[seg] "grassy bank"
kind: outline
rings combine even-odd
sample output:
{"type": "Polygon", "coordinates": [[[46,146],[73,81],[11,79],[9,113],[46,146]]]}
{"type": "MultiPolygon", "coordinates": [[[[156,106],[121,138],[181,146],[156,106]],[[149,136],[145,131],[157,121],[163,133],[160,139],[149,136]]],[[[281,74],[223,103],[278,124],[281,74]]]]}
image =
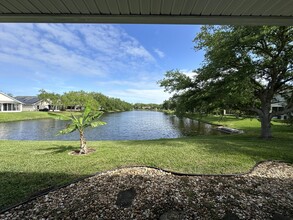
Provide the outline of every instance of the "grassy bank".
{"type": "Polygon", "coordinates": [[[89,146],[98,150],[92,154],[84,156],[72,156],[67,153],[78,147],[78,142],[56,141],[0,141],[0,186],[0,209],[21,201],[37,192],[50,187],[54,187],[95,172],[102,171],[122,166],[135,165],[146,165],[159,167],[178,172],[213,174],[246,172],[258,161],[271,159],[274,160],[282,160],[293,163],[293,136],[292,128],[286,127],[279,132],[278,138],[268,141],[263,141],[252,135],[247,134],[241,135],[201,136],[190,138],[158,140],[144,141],[101,141],[89,142],[89,146]]]}
{"type": "Polygon", "coordinates": [[[37,112],[1,112],[0,115],[0,122],[5,122],[20,121],[25,120],[42,119],[51,118],[51,116],[47,113],[49,112],[39,112],[35,111],[37,112]]]}
{"type": "MultiPolygon", "coordinates": [[[[49,114],[52,112],[46,112],[33,111],[29,112],[1,112],[0,115],[0,123],[3,122],[7,122],[20,121],[26,120],[45,119],[52,118],[54,117],[49,114]]],[[[81,114],[78,112],[65,112],[61,111],[63,112],[55,112],[53,113],[60,114],[72,114],[70,113],[77,114],[81,114]]]]}
{"type": "MultiPolygon", "coordinates": [[[[202,116],[195,114],[186,114],[185,116],[193,119],[213,124],[222,125],[227,127],[239,129],[244,130],[246,134],[247,133],[252,135],[259,136],[260,134],[261,124],[259,120],[255,118],[237,118],[234,116],[225,116],[223,117],[215,115],[210,115],[202,116]]],[[[292,129],[293,133],[293,129],[292,125],[291,128],[282,121],[278,120],[280,121],[273,121],[272,120],[271,125],[273,136],[276,136],[273,134],[277,134],[277,136],[285,136],[287,135],[287,131],[292,129]]]]}

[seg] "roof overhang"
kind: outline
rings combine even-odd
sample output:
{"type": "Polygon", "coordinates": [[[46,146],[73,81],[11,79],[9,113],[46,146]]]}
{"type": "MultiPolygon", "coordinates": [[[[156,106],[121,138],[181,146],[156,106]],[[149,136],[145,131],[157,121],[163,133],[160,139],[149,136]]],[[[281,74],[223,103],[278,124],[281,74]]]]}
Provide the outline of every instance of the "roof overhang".
{"type": "Polygon", "coordinates": [[[284,25],[289,26],[293,25],[293,0],[193,0],[0,0],[0,22],[16,22],[77,23],[110,23],[165,24],[225,24],[248,25],[284,25]]]}
{"type": "Polygon", "coordinates": [[[104,23],[139,24],[199,24],[234,25],[272,25],[289,26],[293,25],[293,17],[268,17],[246,16],[203,16],[162,16],[164,15],[156,16],[151,16],[133,15],[131,16],[119,15],[56,15],[52,16],[40,15],[21,15],[16,16],[0,16],[0,22],[21,23],[104,23]]]}
{"type": "Polygon", "coordinates": [[[22,104],[24,103],[20,101],[11,96],[6,94],[2,92],[0,92],[0,94],[10,99],[12,101],[5,101],[0,103],[15,103],[16,102],[20,104],[22,104]]]}

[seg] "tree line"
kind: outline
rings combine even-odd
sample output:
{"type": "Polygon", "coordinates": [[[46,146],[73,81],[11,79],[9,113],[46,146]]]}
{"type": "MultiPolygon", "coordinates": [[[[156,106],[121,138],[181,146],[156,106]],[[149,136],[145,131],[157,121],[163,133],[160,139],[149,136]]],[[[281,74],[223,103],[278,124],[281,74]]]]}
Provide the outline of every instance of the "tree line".
{"type": "Polygon", "coordinates": [[[49,102],[53,109],[57,108],[64,110],[69,109],[74,110],[83,109],[87,106],[90,106],[92,110],[111,111],[127,111],[133,109],[133,107],[130,103],[123,101],[118,98],[114,98],[106,96],[101,93],[94,92],[76,91],[71,91],[60,94],[46,91],[43,89],[39,91],[38,98],[42,100],[46,100],[49,102]]]}
{"type": "Polygon", "coordinates": [[[162,109],[162,105],[160,104],[148,103],[150,104],[140,103],[135,103],[133,106],[134,109],[143,110],[160,110],[162,109]]]}

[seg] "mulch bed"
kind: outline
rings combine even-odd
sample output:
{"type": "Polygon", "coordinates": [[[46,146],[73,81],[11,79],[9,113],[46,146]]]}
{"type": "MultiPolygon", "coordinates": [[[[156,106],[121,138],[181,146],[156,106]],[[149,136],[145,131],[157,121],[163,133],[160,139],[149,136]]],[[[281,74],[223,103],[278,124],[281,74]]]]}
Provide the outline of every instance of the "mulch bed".
{"type": "Polygon", "coordinates": [[[0,219],[158,219],[162,220],[175,219],[285,219],[293,219],[293,165],[277,162],[265,162],[258,165],[251,173],[243,175],[227,176],[179,176],[161,170],[143,167],[124,168],[98,174],[54,191],[11,209],[0,215],[0,219]]]}

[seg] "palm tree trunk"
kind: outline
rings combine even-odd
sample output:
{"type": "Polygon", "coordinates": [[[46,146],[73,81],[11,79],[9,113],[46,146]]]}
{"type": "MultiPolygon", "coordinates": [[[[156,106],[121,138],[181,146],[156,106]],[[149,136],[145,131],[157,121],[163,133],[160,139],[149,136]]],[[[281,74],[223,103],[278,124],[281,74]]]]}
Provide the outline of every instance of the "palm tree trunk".
{"type": "Polygon", "coordinates": [[[84,136],[84,132],[82,131],[80,131],[80,154],[87,154],[87,151],[86,140],[84,136]]]}

